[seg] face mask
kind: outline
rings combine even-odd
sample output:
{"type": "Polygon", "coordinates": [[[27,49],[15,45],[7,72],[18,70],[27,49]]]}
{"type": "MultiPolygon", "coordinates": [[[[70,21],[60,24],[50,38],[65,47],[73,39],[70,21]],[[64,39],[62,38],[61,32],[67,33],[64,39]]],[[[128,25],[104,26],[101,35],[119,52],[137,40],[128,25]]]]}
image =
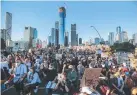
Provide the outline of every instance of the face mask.
{"type": "Polygon", "coordinates": [[[30,75],[31,74],[34,72],[30,71],[30,75]]]}
{"type": "Polygon", "coordinates": [[[18,66],[22,63],[16,63],[16,66],[18,66]]]}

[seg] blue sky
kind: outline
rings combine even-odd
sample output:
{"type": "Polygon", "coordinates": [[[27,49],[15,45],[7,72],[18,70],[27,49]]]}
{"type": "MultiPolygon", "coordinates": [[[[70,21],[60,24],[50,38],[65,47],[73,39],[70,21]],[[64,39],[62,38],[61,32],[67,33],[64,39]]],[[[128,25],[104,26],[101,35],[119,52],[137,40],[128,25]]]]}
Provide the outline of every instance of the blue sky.
{"type": "Polygon", "coordinates": [[[105,2],[101,1],[96,2],[90,1],[86,2],[82,1],[77,2],[79,1],[68,2],[64,1],[64,2],[54,1],[48,2],[50,1],[32,1],[28,2],[26,1],[22,2],[16,1],[4,1],[1,3],[2,9],[2,28],[6,27],[5,26],[5,13],[8,12],[12,13],[13,18],[12,27],[12,39],[15,40],[19,40],[24,37],[23,36],[24,28],[26,26],[31,26],[37,28],[38,32],[38,37],[43,40],[47,39],[48,35],[50,34],[52,26],[53,27],[55,27],[55,21],[59,21],[58,7],[63,6],[65,6],[64,3],[66,3],[66,31],[68,31],[70,35],[71,24],[76,23],[77,25],[77,33],[79,33],[79,37],[81,37],[85,40],[87,40],[91,37],[92,38],[98,37],[98,35],[94,29],[89,27],[92,25],[95,26],[100,33],[102,37],[106,40],[108,39],[108,32],[115,32],[116,35],[116,28],[117,26],[121,26],[122,30],[127,31],[130,38],[131,38],[133,33],[137,33],[137,2],[131,2],[126,1],[120,2],[116,1],[112,2],[108,1],[105,2]],[[19,36],[14,36],[17,35],[19,36]]]}

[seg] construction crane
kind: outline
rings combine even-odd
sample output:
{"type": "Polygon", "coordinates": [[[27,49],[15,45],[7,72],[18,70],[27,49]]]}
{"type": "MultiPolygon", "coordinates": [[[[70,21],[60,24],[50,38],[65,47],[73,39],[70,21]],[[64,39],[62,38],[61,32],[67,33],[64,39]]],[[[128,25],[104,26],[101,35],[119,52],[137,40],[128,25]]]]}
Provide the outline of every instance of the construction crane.
{"type": "Polygon", "coordinates": [[[100,34],[97,29],[93,26],[90,27],[95,28],[93,29],[97,31],[95,32],[97,32],[99,36],[101,41],[99,42],[103,43],[102,38],[100,34]]]}

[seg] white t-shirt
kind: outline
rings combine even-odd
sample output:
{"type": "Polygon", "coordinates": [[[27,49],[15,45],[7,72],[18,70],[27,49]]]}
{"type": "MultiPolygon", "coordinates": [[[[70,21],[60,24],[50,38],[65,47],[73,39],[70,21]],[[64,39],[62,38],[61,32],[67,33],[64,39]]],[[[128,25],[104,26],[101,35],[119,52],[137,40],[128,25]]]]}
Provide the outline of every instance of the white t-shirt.
{"type": "Polygon", "coordinates": [[[31,67],[31,63],[29,62],[30,63],[26,63],[26,65],[28,68],[29,70],[31,67]]]}
{"type": "Polygon", "coordinates": [[[9,69],[8,62],[6,61],[2,62],[0,62],[0,69],[3,69],[3,67],[7,67],[5,68],[9,69]]]}

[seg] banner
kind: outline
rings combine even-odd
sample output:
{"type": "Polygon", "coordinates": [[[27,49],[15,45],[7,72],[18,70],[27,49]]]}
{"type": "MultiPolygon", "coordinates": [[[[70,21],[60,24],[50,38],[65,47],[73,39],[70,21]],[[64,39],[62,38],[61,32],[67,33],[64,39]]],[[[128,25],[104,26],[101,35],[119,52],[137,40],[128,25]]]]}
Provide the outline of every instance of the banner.
{"type": "Polygon", "coordinates": [[[80,87],[88,86],[89,87],[96,87],[98,84],[98,82],[101,72],[102,69],[100,68],[91,68],[93,69],[89,68],[86,68],[82,78],[80,87]]]}

